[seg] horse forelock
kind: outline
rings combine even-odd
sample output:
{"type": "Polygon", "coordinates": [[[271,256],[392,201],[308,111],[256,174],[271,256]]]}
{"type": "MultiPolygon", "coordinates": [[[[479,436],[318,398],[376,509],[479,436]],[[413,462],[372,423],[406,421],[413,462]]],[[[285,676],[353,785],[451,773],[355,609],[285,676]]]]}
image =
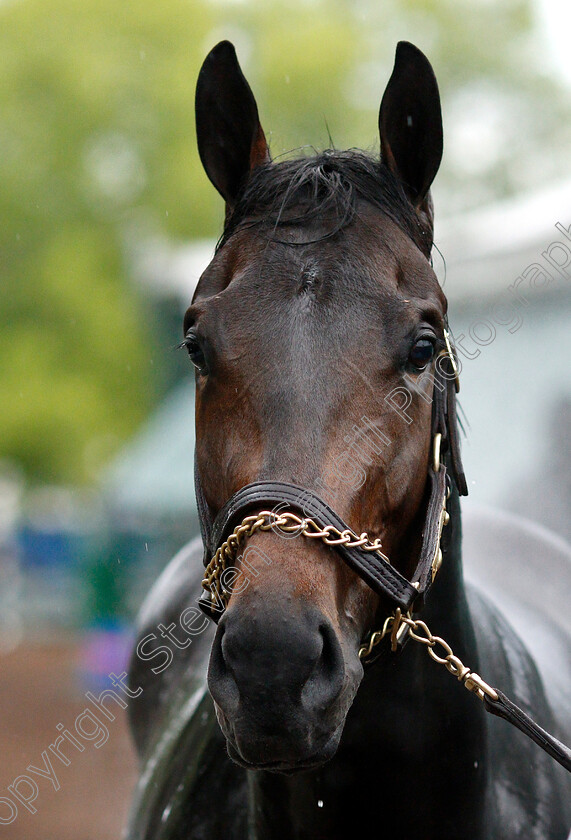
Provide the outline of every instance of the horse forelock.
{"type": "Polygon", "coordinates": [[[359,150],[326,150],[312,157],[288,160],[261,165],[254,170],[241,192],[234,207],[227,217],[223,233],[217,247],[221,248],[237,230],[246,227],[263,228],[267,236],[279,239],[279,228],[306,226],[313,221],[328,220],[328,230],[317,239],[324,239],[341,231],[356,218],[359,203],[364,201],[379,210],[399,227],[425,255],[431,251],[433,230],[430,224],[417,213],[407,197],[402,185],[383,162],[359,150]]]}

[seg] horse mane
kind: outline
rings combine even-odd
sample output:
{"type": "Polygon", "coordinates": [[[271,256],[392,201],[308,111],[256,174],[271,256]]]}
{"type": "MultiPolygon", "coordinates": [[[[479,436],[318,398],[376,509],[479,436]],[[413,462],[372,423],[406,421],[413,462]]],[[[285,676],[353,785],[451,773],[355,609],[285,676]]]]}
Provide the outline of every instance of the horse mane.
{"type": "Polygon", "coordinates": [[[274,236],[280,226],[300,226],[317,219],[334,220],[331,229],[319,239],[332,237],[351,223],[356,216],[359,202],[364,201],[375,207],[397,224],[424,253],[430,250],[433,230],[416,213],[400,182],[383,162],[359,150],[326,150],[314,156],[265,164],[255,168],[238,198],[233,209],[227,216],[224,229],[217,247],[221,247],[241,227],[262,227],[266,230],[273,228],[274,236]]]}

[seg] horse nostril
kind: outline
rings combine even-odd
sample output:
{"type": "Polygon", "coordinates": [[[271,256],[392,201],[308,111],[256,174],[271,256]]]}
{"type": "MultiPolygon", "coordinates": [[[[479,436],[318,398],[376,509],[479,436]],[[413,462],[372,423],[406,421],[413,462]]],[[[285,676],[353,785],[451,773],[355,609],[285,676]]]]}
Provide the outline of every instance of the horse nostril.
{"type": "Polygon", "coordinates": [[[225,627],[221,620],[212,646],[208,670],[208,682],[211,693],[215,701],[221,706],[223,705],[226,713],[230,714],[238,708],[239,700],[239,691],[230,666],[224,651],[225,645],[224,635],[225,627]]]}
{"type": "Polygon", "coordinates": [[[324,670],[331,674],[338,672],[343,663],[341,648],[336,635],[330,624],[322,624],[319,629],[323,639],[323,645],[321,657],[324,670]]]}
{"type": "Polygon", "coordinates": [[[316,661],[315,666],[302,691],[302,703],[307,707],[326,707],[336,699],[343,687],[345,674],[344,661],[341,647],[333,628],[328,622],[322,622],[318,629],[322,642],[321,654],[316,661]]]}

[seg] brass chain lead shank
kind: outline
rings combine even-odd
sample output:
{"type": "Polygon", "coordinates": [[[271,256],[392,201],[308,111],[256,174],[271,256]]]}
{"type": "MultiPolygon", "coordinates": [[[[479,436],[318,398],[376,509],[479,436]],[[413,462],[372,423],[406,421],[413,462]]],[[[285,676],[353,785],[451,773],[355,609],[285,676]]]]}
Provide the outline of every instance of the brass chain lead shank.
{"type": "Polygon", "coordinates": [[[391,633],[391,640],[395,639],[403,625],[408,627],[408,636],[417,642],[426,646],[430,657],[437,663],[442,665],[470,691],[475,694],[483,701],[486,695],[495,700],[499,699],[495,689],[488,684],[475,672],[463,664],[459,657],[455,656],[450,646],[443,638],[433,635],[425,622],[421,620],[415,620],[409,613],[404,617],[399,609],[386,619],[382,630],[372,634],[368,642],[360,647],[359,654],[360,659],[366,659],[372,652],[374,648],[387,634],[391,633]],[[435,650],[439,645],[442,655],[435,650]]]}

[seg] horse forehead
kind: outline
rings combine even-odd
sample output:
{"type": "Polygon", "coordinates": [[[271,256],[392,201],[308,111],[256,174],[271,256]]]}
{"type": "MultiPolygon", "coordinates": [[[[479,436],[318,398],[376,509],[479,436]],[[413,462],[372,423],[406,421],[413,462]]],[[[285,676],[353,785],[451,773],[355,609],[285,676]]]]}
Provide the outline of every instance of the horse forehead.
{"type": "Polygon", "coordinates": [[[284,299],[297,295],[310,295],[325,286],[328,302],[335,298],[358,306],[360,292],[364,298],[376,297],[379,304],[388,300],[393,304],[414,297],[442,305],[443,297],[430,265],[424,256],[392,220],[382,214],[364,210],[359,219],[360,223],[353,223],[332,236],[325,236],[327,229],[320,223],[305,227],[287,227],[270,230],[245,229],[237,231],[218,253],[201,280],[195,300],[215,298],[217,310],[241,308],[284,304],[284,299]]]}

